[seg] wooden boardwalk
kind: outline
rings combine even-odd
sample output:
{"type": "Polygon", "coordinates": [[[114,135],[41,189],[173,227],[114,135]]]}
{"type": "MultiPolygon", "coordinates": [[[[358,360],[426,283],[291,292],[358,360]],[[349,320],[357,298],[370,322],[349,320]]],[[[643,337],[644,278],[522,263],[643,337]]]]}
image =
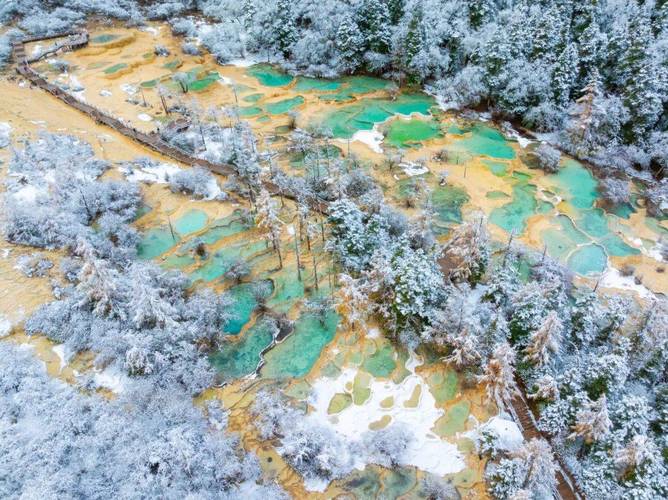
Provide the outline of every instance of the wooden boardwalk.
{"type": "MultiPolygon", "coordinates": [[[[31,67],[30,63],[58,50],[70,50],[86,45],[88,41],[88,32],[66,32],[39,37],[24,38],[13,42],[13,52],[17,67],[17,72],[37,87],[49,93],[71,107],[89,116],[99,124],[103,124],[150,149],[181,163],[204,168],[221,175],[228,176],[234,175],[238,172],[232,165],[226,164],[214,163],[204,159],[197,158],[178,148],[166,142],[155,132],[145,133],[127,125],[120,120],[99,109],[79,100],[59,87],[48,82],[31,67]],[[33,58],[26,58],[25,44],[30,42],[67,37],[65,41],[57,43],[57,50],[48,50],[33,58]]],[[[272,182],[266,181],[262,184],[273,195],[279,195],[292,200],[298,200],[297,194],[283,188],[272,182]]],[[[310,208],[322,214],[328,214],[328,203],[324,200],[314,200],[309,202],[310,208]]]]}
{"type": "MultiPolygon", "coordinates": [[[[215,173],[226,176],[235,175],[236,171],[232,165],[220,164],[197,158],[165,142],[155,132],[145,133],[129,126],[119,120],[92,106],[77,99],[57,86],[49,83],[30,67],[30,63],[61,50],[72,50],[88,44],[88,34],[84,31],[76,31],[26,38],[13,42],[13,52],[17,67],[17,72],[36,86],[51,94],[68,105],[88,115],[98,123],[105,125],[152,150],[183,164],[205,168],[215,173]],[[36,57],[26,58],[24,45],[31,42],[48,40],[67,37],[65,41],[56,44],[36,57]]],[[[512,400],[510,409],[521,428],[526,440],[540,437],[549,440],[537,427],[534,415],[526,399],[524,388],[521,384],[521,393],[512,400]]],[[[579,500],[585,498],[577,486],[572,476],[557,457],[560,466],[557,475],[558,486],[557,493],[563,500],[579,500]]],[[[265,187],[272,195],[280,195],[293,200],[297,200],[297,194],[285,190],[271,182],[264,182],[265,187]]],[[[328,203],[324,200],[315,200],[310,203],[312,209],[322,214],[328,214],[328,203]]]]}
{"type": "MultiPolygon", "coordinates": [[[[514,418],[519,425],[526,441],[540,437],[550,442],[549,437],[538,429],[535,416],[527,400],[525,387],[521,380],[517,377],[518,386],[520,390],[518,394],[511,400],[509,408],[514,418]]],[[[586,497],[579,488],[573,476],[568,470],[558,454],[555,454],[558,466],[556,474],[557,484],[557,492],[560,498],[564,500],[580,500],[586,497]]]]}

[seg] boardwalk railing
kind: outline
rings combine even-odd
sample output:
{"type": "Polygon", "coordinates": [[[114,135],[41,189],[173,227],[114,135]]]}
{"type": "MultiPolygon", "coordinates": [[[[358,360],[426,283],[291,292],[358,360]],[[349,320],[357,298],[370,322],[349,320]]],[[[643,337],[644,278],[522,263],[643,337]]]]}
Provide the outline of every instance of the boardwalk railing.
{"type": "MultiPolygon", "coordinates": [[[[184,164],[205,168],[215,173],[227,176],[235,175],[237,171],[232,165],[217,163],[195,157],[180,149],[166,142],[155,132],[145,133],[127,125],[120,120],[93,106],[79,100],[56,85],[49,83],[31,67],[30,63],[58,50],[70,50],[86,45],[89,40],[88,33],[83,31],[52,34],[41,37],[22,38],[13,42],[13,49],[14,57],[17,63],[17,72],[36,86],[48,92],[68,105],[91,117],[98,123],[106,125],[127,137],[165,156],[184,164]],[[53,39],[67,37],[65,41],[57,44],[57,50],[48,50],[32,58],[27,58],[25,52],[25,44],[30,42],[53,39]]],[[[264,181],[264,187],[273,195],[279,195],[292,200],[296,200],[298,195],[272,182],[264,181]]],[[[328,203],[323,200],[313,200],[308,202],[312,209],[322,214],[328,214],[328,203]]]]}

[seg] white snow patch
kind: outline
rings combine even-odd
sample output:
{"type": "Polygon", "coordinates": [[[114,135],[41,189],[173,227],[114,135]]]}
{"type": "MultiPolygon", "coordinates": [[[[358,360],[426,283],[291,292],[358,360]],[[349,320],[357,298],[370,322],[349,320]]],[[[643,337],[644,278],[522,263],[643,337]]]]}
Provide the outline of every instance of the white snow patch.
{"type": "Polygon", "coordinates": [[[138,90],[137,86],[131,84],[125,83],[120,85],[121,90],[122,90],[129,95],[133,95],[137,93],[139,91],[138,90]]]}
{"type": "Polygon", "coordinates": [[[66,350],[66,346],[63,344],[59,344],[54,346],[53,346],[52,350],[58,357],[60,361],[60,370],[61,372],[66,365],[71,355],[71,353],[66,350]]]}
{"type": "Polygon", "coordinates": [[[97,385],[108,389],[117,394],[123,393],[127,380],[127,376],[115,368],[110,366],[101,371],[94,374],[94,380],[97,385]]]}
{"type": "Polygon", "coordinates": [[[34,48],[33,47],[32,55],[35,56],[41,53],[43,46],[40,44],[36,44],[34,48]]]}
{"type": "Polygon", "coordinates": [[[230,60],[225,64],[244,68],[252,66],[259,63],[259,60],[251,56],[246,56],[248,57],[234,59],[230,60]]]}
{"type": "Polygon", "coordinates": [[[643,285],[635,283],[634,276],[622,276],[618,269],[610,267],[600,276],[599,286],[607,288],[616,288],[618,289],[635,291],[640,296],[644,298],[654,297],[653,292],[643,285]]]}
{"type": "Polygon", "coordinates": [[[372,328],[368,330],[367,329],[366,336],[367,338],[372,339],[379,338],[380,336],[380,332],[378,328],[372,328]]]}
{"type": "Polygon", "coordinates": [[[382,133],[378,131],[376,127],[371,130],[360,130],[354,133],[351,139],[353,141],[357,141],[367,145],[370,149],[376,153],[382,154],[383,150],[382,148],[382,144],[384,137],[382,133]]]}
{"type": "Polygon", "coordinates": [[[492,418],[474,430],[467,433],[465,435],[475,441],[478,436],[485,430],[492,431],[497,437],[497,448],[505,451],[512,452],[520,448],[524,440],[521,432],[518,426],[514,421],[506,419],[498,415],[492,418]]]}
{"type": "Polygon", "coordinates": [[[12,324],[10,320],[3,315],[0,315],[0,338],[7,336],[10,333],[12,328],[12,324]]]}
{"type": "Polygon", "coordinates": [[[3,248],[1,254],[4,259],[8,258],[11,252],[11,249],[9,248],[3,248]]]}
{"type": "Polygon", "coordinates": [[[110,97],[112,96],[112,92],[111,91],[106,89],[102,89],[101,91],[100,89],[99,95],[105,97],[110,97]]]}
{"type": "Polygon", "coordinates": [[[10,124],[6,122],[0,122],[0,148],[4,148],[8,146],[10,142],[10,137],[12,128],[10,124]]]}
{"type": "Polygon", "coordinates": [[[166,163],[161,163],[154,166],[150,166],[141,168],[137,167],[133,169],[129,172],[123,168],[121,170],[129,181],[134,182],[163,183],[167,183],[170,176],[182,170],[174,164],[166,163]]]}
{"type": "Polygon", "coordinates": [[[405,174],[410,177],[424,174],[430,171],[426,166],[418,164],[413,162],[407,161],[408,162],[403,162],[398,165],[403,169],[405,174]]]}
{"type": "MultiPolygon", "coordinates": [[[[370,383],[371,396],[363,405],[352,405],[335,415],[328,415],[327,411],[331,400],[336,393],[346,392],[346,385],[353,382],[357,370],[350,368],[343,370],[337,379],[322,378],[315,381],[309,403],[315,408],[311,416],[351,440],[359,440],[371,423],[379,421],[383,416],[389,415],[394,423],[404,423],[415,435],[401,461],[401,465],[414,466],[424,471],[436,474],[440,476],[461,471],[465,466],[464,460],[456,445],[441,438],[432,431],[437,420],[445,414],[445,410],[437,408],[435,400],[423,378],[414,372],[419,363],[413,354],[405,366],[412,373],[398,385],[390,381],[373,379],[370,383]],[[421,386],[420,398],[415,408],[406,408],[403,403],[410,399],[417,385],[421,386]],[[382,408],[379,403],[389,397],[394,397],[394,405],[390,408],[382,408]]],[[[360,470],[366,465],[365,457],[356,457],[355,467],[360,470]]]]}
{"type": "Polygon", "coordinates": [[[146,26],[139,28],[140,29],[138,30],[149,33],[155,37],[159,35],[161,27],[146,26]]]}
{"type": "Polygon", "coordinates": [[[231,85],[235,82],[231,78],[220,75],[218,81],[219,84],[224,85],[231,85]]]}
{"type": "Polygon", "coordinates": [[[149,115],[145,113],[141,113],[137,115],[137,117],[138,119],[144,122],[149,122],[153,121],[153,118],[149,115]]]}
{"type": "Polygon", "coordinates": [[[19,190],[13,192],[13,197],[16,199],[25,203],[34,203],[39,196],[45,193],[45,189],[39,189],[35,186],[31,184],[22,186],[19,190]]]}

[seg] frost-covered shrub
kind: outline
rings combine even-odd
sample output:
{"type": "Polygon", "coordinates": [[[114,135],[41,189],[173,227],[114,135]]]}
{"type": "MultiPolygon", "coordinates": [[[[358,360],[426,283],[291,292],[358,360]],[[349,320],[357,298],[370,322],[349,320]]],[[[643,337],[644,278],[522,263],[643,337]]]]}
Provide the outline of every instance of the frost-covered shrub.
{"type": "Polygon", "coordinates": [[[553,173],[558,171],[561,157],[561,152],[555,148],[546,143],[541,143],[534,151],[539,167],[549,173],[553,173]]]}
{"type": "Polygon", "coordinates": [[[609,177],[607,177],[599,181],[599,191],[603,199],[607,202],[613,205],[621,205],[619,204],[629,203],[631,194],[628,180],[609,177]]]}
{"type": "Polygon", "coordinates": [[[169,1],[155,2],[146,6],[146,14],[149,19],[168,19],[180,14],[194,7],[193,2],[189,0],[183,1],[169,1]]]}
{"type": "Polygon", "coordinates": [[[170,176],[169,183],[171,191],[183,194],[193,195],[197,198],[209,197],[216,189],[217,183],[215,177],[206,169],[198,167],[188,169],[184,169],[170,176]]]}
{"type": "Polygon", "coordinates": [[[6,217],[4,233],[7,240],[17,244],[41,248],[52,249],[73,246],[77,238],[85,235],[91,231],[81,224],[81,220],[69,213],[54,213],[50,208],[43,206],[26,206],[19,202],[5,201],[6,217]]]}
{"type": "Polygon", "coordinates": [[[657,217],[662,217],[668,214],[668,180],[664,179],[663,180],[646,190],[645,195],[647,210],[650,215],[657,217]]]}
{"type": "Polygon", "coordinates": [[[80,11],[64,7],[56,7],[55,9],[32,12],[19,23],[19,26],[26,31],[33,34],[41,35],[60,32],[69,30],[81,24],[85,18],[85,14],[80,11]]]}
{"type": "Polygon", "coordinates": [[[400,424],[396,424],[376,432],[366,432],[362,441],[365,453],[368,454],[368,461],[387,468],[394,468],[401,464],[409,444],[414,437],[410,429],[400,424]]]}
{"type": "Polygon", "coordinates": [[[177,35],[183,35],[187,37],[194,37],[197,31],[197,27],[193,19],[187,18],[177,18],[170,21],[170,25],[173,33],[177,35]]]}
{"type": "Polygon", "coordinates": [[[33,253],[35,254],[21,256],[17,261],[17,266],[27,277],[41,277],[46,275],[51,268],[53,268],[53,262],[39,253],[33,253]]]}
{"type": "Polygon", "coordinates": [[[488,91],[483,79],[484,77],[484,71],[480,66],[468,65],[453,76],[436,82],[433,89],[445,109],[460,109],[468,107],[476,107],[485,97],[488,91]]]}
{"type": "Polygon", "coordinates": [[[203,498],[287,498],[281,489],[268,480],[264,485],[257,459],[241,449],[237,440],[225,432],[225,419],[216,408],[209,406],[206,417],[194,406],[190,398],[172,390],[158,390],[151,384],[130,385],[116,400],[109,401],[94,394],[88,395],[51,378],[27,350],[5,342],[0,345],[0,356],[4,361],[0,376],[0,452],[0,477],[13,479],[3,482],[0,488],[3,497],[38,496],[48,498],[78,497],[82,498],[107,497],[126,498],[139,497],[184,498],[192,496],[203,498]]]}
{"type": "Polygon", "coordinates": [[[188,55],[197,56],[201,55],[201,53],[198,47],[195,43],[189,42],[183,42],[181,46],[181,49],[184,54],[188,55]]]}

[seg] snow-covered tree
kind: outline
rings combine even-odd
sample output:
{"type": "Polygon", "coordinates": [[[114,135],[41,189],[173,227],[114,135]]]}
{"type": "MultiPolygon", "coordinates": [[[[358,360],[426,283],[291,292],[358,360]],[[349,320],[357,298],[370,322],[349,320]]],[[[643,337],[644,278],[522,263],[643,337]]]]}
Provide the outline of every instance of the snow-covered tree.
{"type": "Polygon", "coordinates": [[[257,211],[256,218],[257,227],[268,237],[274,250],[277,254],[279,261],[279,268],[283,268],[283,259],[281,251],[281,235],[284,224],[279,215],[279,209],[276,202],[271,197],[269,193],[266,189],[262,188],[258,197],[256,204],[257,211]]]}
{"type": "Polygon", "coordinates": [[[538,329],[531,333],[527,346],[524,351],[526,359],[530,362],[539,366],[543,366],[549,362],[552,356],[557,354],[560,348],[562,337],[563,325],[558,315],[555,311],[550,311],[541,325],[538,329]]]}
{"type": "Polygon", "coordinates": [[[495,403],[497,407],[502,408],[510,402],[516,394],[518,390],[515,378],[515,370],[514,366],[516,354],[512,347],[506,343],[501,343],[495,349],[487,363],[484,369],[484,373],[477,379],[486,386],[486,395],[487,401],[495,403]]]}
{"type": "Polygon", "coordinates": [[[580,437],[584,439],[586,443],[597,441],[606,436],[610,430],[612,425],[608,415],[607,400],[604,394],[596,401],[590,401],[585,403],[581,409],[577,412],[576,421],[573,427],[573,431],[570,437],[573,438],[580,437]]]}

